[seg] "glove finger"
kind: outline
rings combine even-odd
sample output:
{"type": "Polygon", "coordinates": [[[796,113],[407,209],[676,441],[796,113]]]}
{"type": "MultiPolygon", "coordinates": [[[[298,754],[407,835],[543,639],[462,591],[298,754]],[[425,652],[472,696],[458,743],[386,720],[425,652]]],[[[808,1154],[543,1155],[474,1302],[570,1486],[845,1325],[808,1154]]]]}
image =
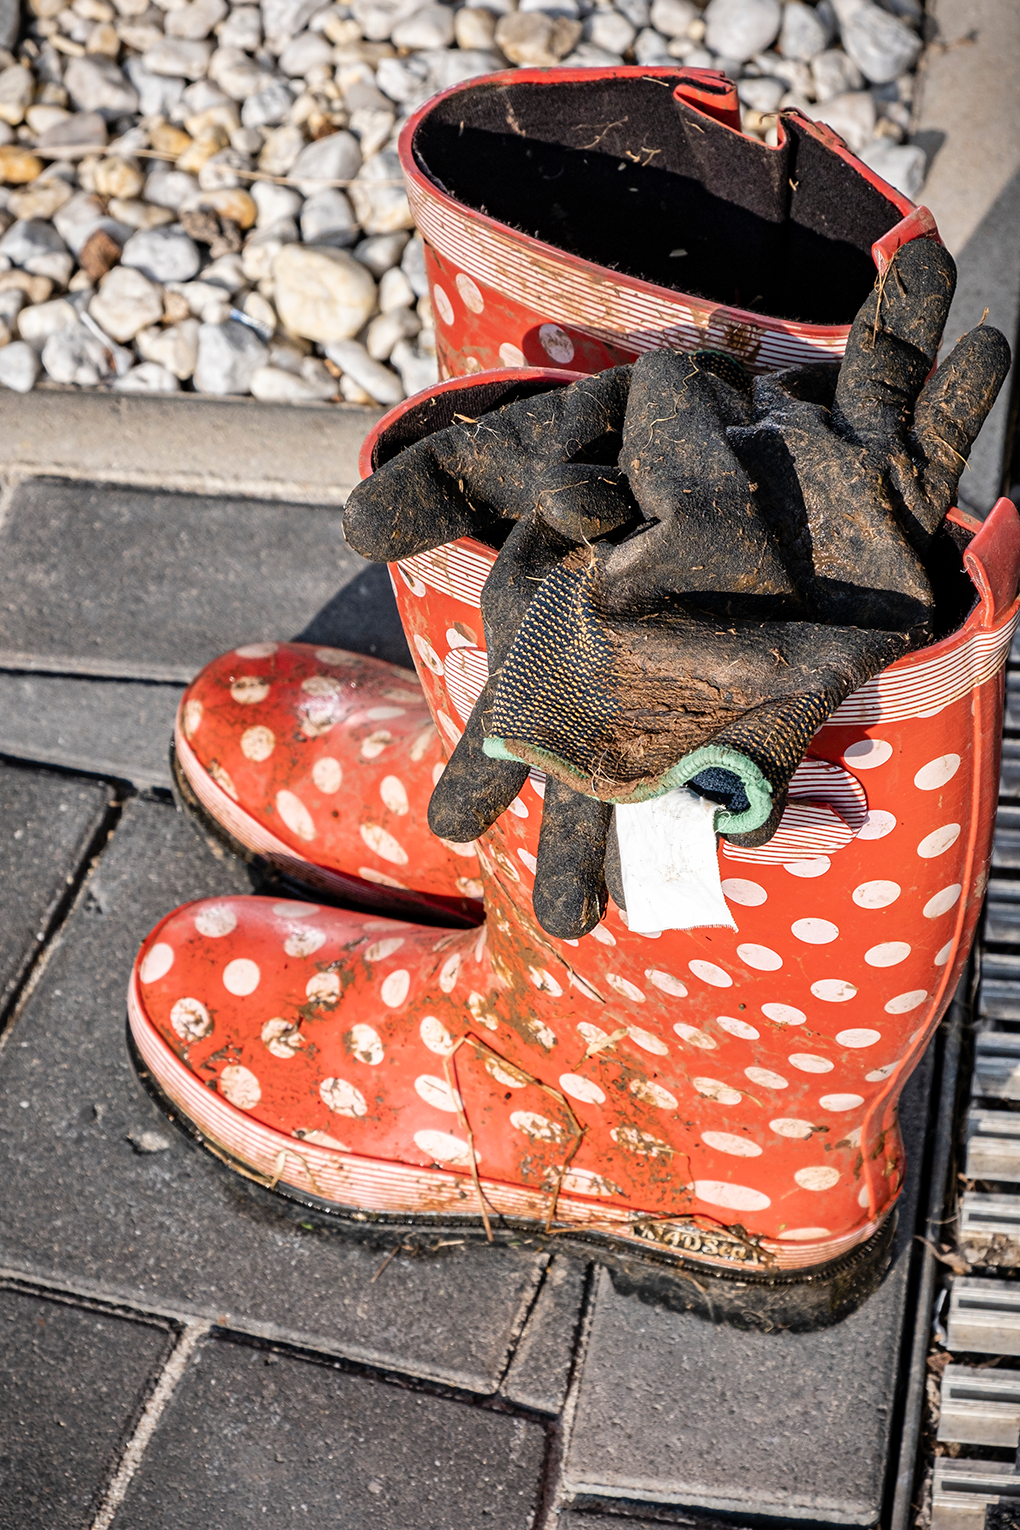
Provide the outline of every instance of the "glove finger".
{"type": "Polygon", "coordinates": [[[429,828],[440,838],[463,844],[473,841],[501,815],[520,792],[529,774],[529,766],[510,759],[491,758],[484,753],[483,716],[490,709],[495,685],[495,677],[489,679],[471,714],[464,732],[433,792],[428,809],[429,828]]]}
{"type": "Polygon", "coordinates": [[[537,486],[535,505],[537,513],[545,523],[567,540],[576,543],[594,541],[641,519],[641,513],[631,494],[626,475],[621,468],[572,462],[554,466],[542,474],[537,486]]]}
{"type": "Polygon", "coordinates": [[[374,561],[390,562],[411,556],[467,535],[496,546],[506,530],[498,511],[473,494],[462,470],[466,426],[452,426],[409,446],[362,481],[350,492],[343,511],[343,531],[348,544],[363,556],[374,561]]]}
{"type": "MultiPolygon", "coordinates": [[[[376,561],[393,561],[468,535],[498,547],[505,537],[505,520],[516,520],[534,507],[536,482],[544,467],[574,460],[612,466],[618,457],[631,368],[621,367],[506,404],[476,418],[466,415],[399,452],[352,491],[344,510],[344,533],[354,550],[376,561]]],[[[466,390],[463,403],[470,405],[471,393],[466,390]]]]}
{"type": "Polygon", "coordinates": [[[1008,341],[997,329],[983,325],[965,335],[921,390],[914,416],[913,455],[921,457],[923,494],[912,494],[908,500],[910,510],[931,535],[955,499],[959,479],[975,439],[993,405],[1009,370],[1011,357],[1008,341]]]}
{"type": "Polygon", "coordinates": [[[836,390],[832,419],[837,432],[888,452],[905,439],[915,402],[936,357],[956,286],[956,265],[948,251],[935,241],[917,238],[899,249],[856,316],[850,332],[836,390]]]}
{"type": "Polygon", "coordinates": [[[533,897],[535,916],[548,934],[560,939],[578,939],[589,932],[602,918],[608,901],[604,869],[607,839],[613,807],[567,788],[551,777],[546,784],[533,897]]]}
{"type": "Polygon", "coordinates": [[[750,391],[740,391],[699,365],[696,357],[670,351],[646,353],[634,365],[620,460],[646,522],[607,556],[605,590],[608,607],[620,614],[655,610],[672,597],[692,593],[710,609],[732,614],[735,601],[751,601],[762,615],[764,602],[796,601],[796,594],[769,529],[754,500],[746,472],[727,438],[727,428],[751,422],[750,391]]]}

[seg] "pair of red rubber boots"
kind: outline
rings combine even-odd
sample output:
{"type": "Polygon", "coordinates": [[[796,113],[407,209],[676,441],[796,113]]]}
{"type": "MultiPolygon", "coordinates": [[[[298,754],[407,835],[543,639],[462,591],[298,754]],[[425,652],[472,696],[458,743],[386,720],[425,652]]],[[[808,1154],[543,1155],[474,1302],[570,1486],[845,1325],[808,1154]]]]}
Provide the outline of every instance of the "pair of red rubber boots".
{"type": "MultiPolygon", "coordinates": [[[[174,766],[180,797],[208,833],[288,883],[277,896],[206,900],[174,911],[145,940],[130,981],[132,1038],[151,1086],[231,1167],[340,1221],[455,1226],[493,1237],[521,1229],[597,1252],[625,1288],[733,1321],[804,1328],[836,1320],[871,1291],[885,1267],[905,1165],[896,1102],[949,1002],[968,954],[988,872],[1005,662],[1014,627],[1020,532],[1014,507],[1002,500],[982,526],[952,512],[975,604],[957,632],[895,663],[843,703],[811,741],[778,832],[759,849],[720,844],[721,885],[738,927],[636,934],[616,906],[581,940],[554,940],[537,924],[531,904],[544,781],[538,772],[478,844],[437,841],[426,825],[427,800],[488,676],[479,602],[496,550],[466,539],[393,565],[394,591],[418,674],[338,650],[275,642],[248,644],[214,661],[186,691],[177,720],[174,766]]],[[[733,89],[717,76],[625,70],[517,71],[447,92],[408,123],[401,155],[427,252],[441,358],[447,373],[474,373],[496,360],[549,385],[662,346],[724,350],[754,371],[817,353],[835,359],[873,274],[909,237],[936,237],[930,217],[878,182],[828,131],[793,117],[774,151],[740,136],[733,89]],[[613,270],[590,201],[611,196],[625,208],[636,190],[640,238],[621,237],[613,270]],[[698,298],[651,279],[671,257],[660,246],[699,252],[698,298]],[[519,231],[526,188],[559,176],[565,189],[534,203],[540,238],[519,231]],[[736,233],[754,242],[755,262],[724,260],[736,233]],[[741,288],[755,266],[774,303],[741,288]],[[662,236],[663,216],[698,219],[662,236]],[[551,374],[520,370],[540,354],[551,374]]],[[[434,428],[433,407],[450,390],[465,415],[493,376],[451,380],[389,413],[364,445],[363,474],[434,428]]]]}

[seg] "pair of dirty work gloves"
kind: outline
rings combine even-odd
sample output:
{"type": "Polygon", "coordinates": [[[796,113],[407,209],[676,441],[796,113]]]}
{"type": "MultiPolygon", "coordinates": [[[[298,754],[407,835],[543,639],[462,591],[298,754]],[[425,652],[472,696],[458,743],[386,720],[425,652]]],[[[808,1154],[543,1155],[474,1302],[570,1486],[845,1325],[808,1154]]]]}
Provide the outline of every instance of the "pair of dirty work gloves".
{"type": "Polygon", "coordinates": [[[548,774],[534,893],[535,915],[550,935],[577,939],[602,918],[609,888],[620,899],[613,804],[633,804],[686,785],[718,805],[714,827],[734,844],[762,845],[777,829],[791,777],[816,729],[849,693],[901,655],[941,635],[930,573],[940,562],[936,545],[967,455],[1009,369],[1009,347],[999,331],[981,326],[964,337],[937,371],[931,372],[955,288],[955,264],[940,243],[920,238],[899,249],[853,323],[843,363],[805,365],[751,379],[725,355],[666,351],[455,423],[410,445],[363,482],[348,499],[343,525],[350,545],[370,559],[396,561],[468,535],[500,550],[480,600],[491,675],[431,800],[428,822],[437,835],[459,842],[474,840],[510,805],[534,766],[548,774]]]}

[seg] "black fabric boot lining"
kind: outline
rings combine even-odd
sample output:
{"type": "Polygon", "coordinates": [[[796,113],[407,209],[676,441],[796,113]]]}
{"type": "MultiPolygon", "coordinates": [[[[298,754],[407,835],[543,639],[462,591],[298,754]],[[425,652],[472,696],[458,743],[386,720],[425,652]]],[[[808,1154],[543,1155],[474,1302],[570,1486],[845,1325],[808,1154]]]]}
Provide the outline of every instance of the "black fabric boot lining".
{"type": "Polygon", "coordinates": [[[672,95],[683,74],[673,77],[605,78],[550,84],[532,82],[470,85],[434,108],[416,130],[412,149],[422,172],[457,201],[546,243],[614,270],[705,299],[789,320],[833,325],[850,323],[876,277],[870,247],[903,217],[899,207],[793,117],[784,117],[786,143],[776,150],[737,132],[672,95]]]}

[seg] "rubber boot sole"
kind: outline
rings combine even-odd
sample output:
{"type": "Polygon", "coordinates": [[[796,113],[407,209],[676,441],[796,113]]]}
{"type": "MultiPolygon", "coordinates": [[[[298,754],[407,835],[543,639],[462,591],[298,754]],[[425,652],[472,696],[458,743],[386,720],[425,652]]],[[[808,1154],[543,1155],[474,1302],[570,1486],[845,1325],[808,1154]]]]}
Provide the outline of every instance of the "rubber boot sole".
{"type": "Polygon", "coordinates": [[[592,1259],[607,1268],[616,1291],[651,1305],[754,1332],[807,1332],[833,1326],[851,1315],[879,1288],[891,1264],[897,1216],[894,1208],[868,1240],[825,1265],[779,1274],[752,1268],[735,1260],[729,1268],[688,1258],[657,1236],[657,1224],[649,1218],[647,1250],[595,1231],[560,1229],[548,1233],[535,1221],[492,1215],[488,1231],[480,1216],[439,1214],[403,1216],[343,1208],[321,1198],[269,1180],[197,1129],[164,1091],[140,1055],[128,1022],[127,1047],[142,1088],[186,1141],[235,1178],[241,1177],[260,1203],[296,1220],[309,1221],[363,1243],[374,1233],[391,1239],[433,1233],[444,1238],[452,1232],[474,1243],[518,1244],[524,1235],[534,1248],[592,1259]]]}

